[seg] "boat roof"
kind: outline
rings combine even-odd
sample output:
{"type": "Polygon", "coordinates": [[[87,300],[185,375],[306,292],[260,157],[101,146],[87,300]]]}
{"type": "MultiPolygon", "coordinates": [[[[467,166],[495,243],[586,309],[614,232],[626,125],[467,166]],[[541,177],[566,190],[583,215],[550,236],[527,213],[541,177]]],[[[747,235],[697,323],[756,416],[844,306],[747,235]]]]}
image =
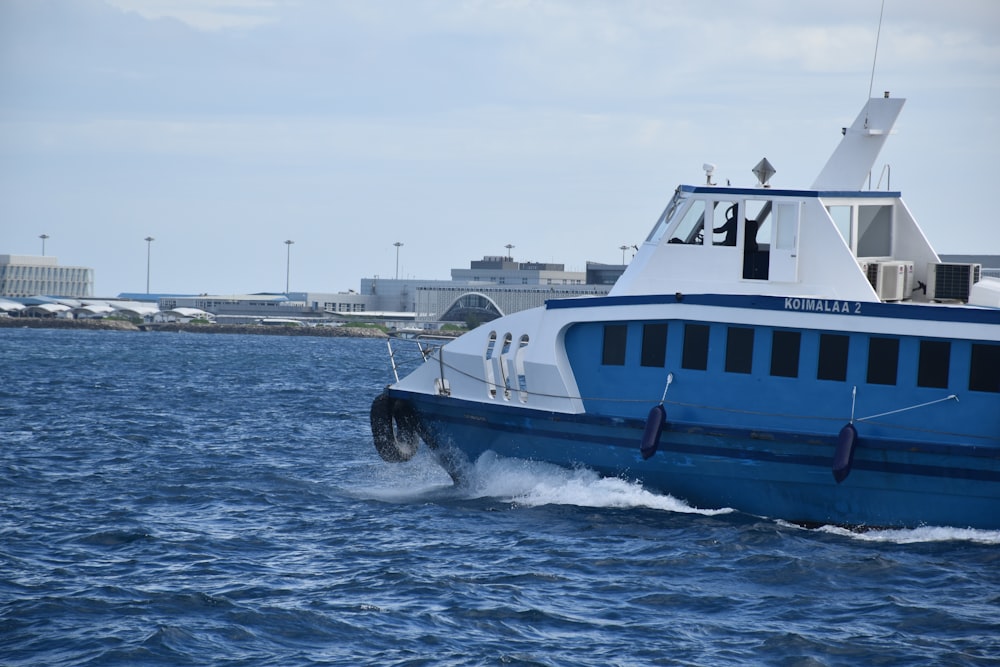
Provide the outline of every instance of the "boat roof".
{"type": "Polygon", "coordinates": [[[901,196],[901,191],[841,190],[791,189],[783,188],[779,189],[767,187],[740,187],[711,185],[679,185],[678,190],[682,192],[701,194],[709,193],[714,194],[741,195],[752,197],[766,196],[772,197],[843,198],[869,198],[873,199],[888,198],[896,198],[901,196]]]}

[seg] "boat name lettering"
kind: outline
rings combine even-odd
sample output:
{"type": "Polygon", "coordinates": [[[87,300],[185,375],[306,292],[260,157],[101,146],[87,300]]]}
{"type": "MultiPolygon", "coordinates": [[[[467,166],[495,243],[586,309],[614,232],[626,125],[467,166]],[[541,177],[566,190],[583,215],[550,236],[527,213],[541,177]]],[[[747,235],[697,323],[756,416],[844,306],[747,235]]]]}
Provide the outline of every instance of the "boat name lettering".
{"type": "Polygon", "coordinates": [[[861,302],[855,302],[852,309],[850,302],[842,301],[821,299],[795,298],[785,297],[784,309],[787,310],[828,313],[861,314],[861,302]]]}

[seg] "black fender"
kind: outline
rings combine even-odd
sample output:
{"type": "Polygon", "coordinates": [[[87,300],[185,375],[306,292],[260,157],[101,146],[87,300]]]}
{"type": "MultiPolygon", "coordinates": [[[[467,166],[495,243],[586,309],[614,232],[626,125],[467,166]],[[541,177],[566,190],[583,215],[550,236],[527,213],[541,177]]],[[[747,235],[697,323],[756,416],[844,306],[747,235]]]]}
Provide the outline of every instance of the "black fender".
{"type": "Polygon", "coordinates": [[[408,461],[416,454],[420,439],[419,433],[420,425],[416,412],[408,401],[390,397],[386,391],[373,400],[370,411],[371,430],[375,447],[381,458],[391,463],[408,461]]]}
{"type": "Polygon", "coordinates": [[[832,465],[832,471],[837,485],[845,480],[850,473],[853,463],[854,452],[858,439],[858,435],[856,429],[852,423],[848,423],[841,430],[838,435],[838,440],[832,465]]]}
{"type": "Polygon", "coordinates": [[[667,417],[665,409],[662,404],[653,407],[648,414],[642,438],[640,442],[640,448],[641,454],[644,460],[648,459],[654,455],[658,448],[661,435],[667,417]]]}

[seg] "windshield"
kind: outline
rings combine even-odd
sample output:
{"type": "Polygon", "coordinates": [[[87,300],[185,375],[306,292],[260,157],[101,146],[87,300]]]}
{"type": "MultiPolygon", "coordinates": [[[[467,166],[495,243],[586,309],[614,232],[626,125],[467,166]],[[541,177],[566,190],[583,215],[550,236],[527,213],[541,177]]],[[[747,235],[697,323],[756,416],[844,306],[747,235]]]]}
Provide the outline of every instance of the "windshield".
{"type": "Polygon", "coordinates": [[[676,190],[673,197],[645,241],[648,242],[657,243],[663,236],[672,220],[675,213],[685,198],[679,190],[676,190]]]}

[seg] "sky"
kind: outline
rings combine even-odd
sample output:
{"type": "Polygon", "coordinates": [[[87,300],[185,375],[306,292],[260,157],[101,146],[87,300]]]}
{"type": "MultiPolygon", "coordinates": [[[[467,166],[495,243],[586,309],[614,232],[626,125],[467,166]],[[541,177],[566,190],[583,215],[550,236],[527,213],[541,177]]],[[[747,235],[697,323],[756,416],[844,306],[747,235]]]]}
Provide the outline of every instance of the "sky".
{"type": "Polygon", "coordinates": [[[775,166],[774,187],[808,188],[869,95],[886,91],[908,100],[879,162],[939,253],[1000,254],[1000,225],[995,198],[1000,150],[1000,3],[995,0],[886,0],[880,32],[881,0],[717,0],[139,0],[0,0],[0,254],[41,255],[42,246],[63,265],[93,267],[97,297],[145,291],[148,268],[151,293],[219,294],[358,290],[361,277],[396,277],[408,279],[445,279],[475,258],[508,253],[520,261],[556,262],[582,272],[587,261],[620,263],[620,246],[641,243],[679,183],[703,183],[702,163],[716,164],[716,181],[752,186],[752,167],[764,156],[775,166]]]}

